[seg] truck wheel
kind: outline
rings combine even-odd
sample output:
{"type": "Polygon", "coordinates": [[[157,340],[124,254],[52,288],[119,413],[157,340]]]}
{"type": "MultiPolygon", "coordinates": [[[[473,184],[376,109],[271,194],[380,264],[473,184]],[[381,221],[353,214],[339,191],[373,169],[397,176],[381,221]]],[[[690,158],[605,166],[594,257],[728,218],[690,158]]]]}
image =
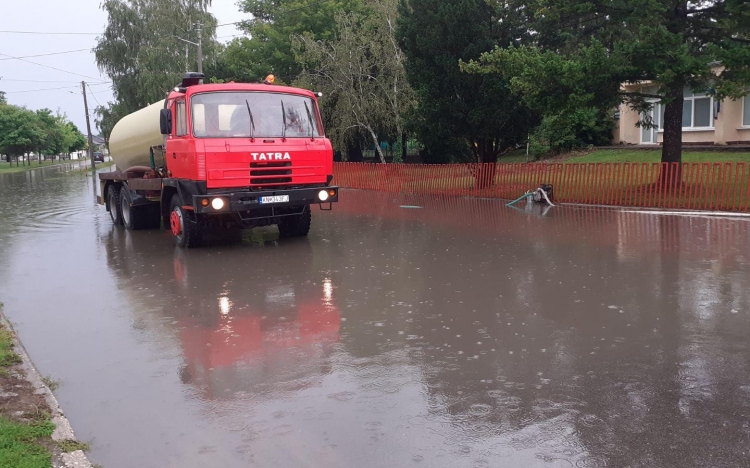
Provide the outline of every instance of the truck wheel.
{"type": "Polygon", "coordinates": [[[160,207],[159,203],[153,203],[143,207],[146,226],[146,229],[160,229],[161,227],[162,219],[160,207]]]}
{"type": "Polygon", "coordinates": [[[130,200],[130,196],[126,187],[122,187],[119,194],[120,206],[120,211],[123,225],[128,229],[133,230],[138,230],[149,229],[158,227],[153,220],[152,214],[154,211],[151,205],[131,206],[130,200]]]}
{"type": "Polygon", "coordinates": [[[109,185],[107,192],[107,204],[109,208],[110,217],[114,225],[118,226],[122,224],[122,219],[119,202],[118,191],[114,185],[109,185]]]}
{"type": "Polygon", "coordinates": [[[183,208],[183,203],[179,195],[175,194],[172,198],[170,206],[170,226],[172,233],[175,237],[177,246],[184,248],[193,248],[198,247],[202,244],[203,238],[203,230],[200,224],[192,221],[189,216],[183,208]]]}
{"type": "Polygon", "coordinates": [[[294,216],[282,217],[279,221],[278,226],[280,237],[304,237],[308,235],[311,225],[311,211],[309,206],[305,206],[302,214],[294,216]]]}

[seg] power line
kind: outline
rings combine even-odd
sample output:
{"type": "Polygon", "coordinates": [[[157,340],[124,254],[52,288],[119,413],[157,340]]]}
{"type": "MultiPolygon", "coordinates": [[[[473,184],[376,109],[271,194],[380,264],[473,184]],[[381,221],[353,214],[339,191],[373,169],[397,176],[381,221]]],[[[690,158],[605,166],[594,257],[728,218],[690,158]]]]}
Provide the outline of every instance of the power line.
{"type": "Polygon", "coordinates": [[[101,78],[97,78],[61,69],[47,65],[40,64],[32,61],[17,57],[2,53],[0,55],[36,65],[47,68],[53,69],[62,72],[82,77],[97,80],[101,80],[101,78]]]}
{"type": "MultiPolygon", "coordinates": [[[[32,92],[36,92],[56,90],[76,88],[80,87],[77,85],[75,86],[67,86],[50,88],[34,89],[29,90],[11,91],[6,92],[6,94],[28,93],[32,92]]],[[[92,85],[96,86],[98,85],[111,84],[109,83],[95,83],[92,85]]],[[[91,86],[88,82],[87,84],[92,93],[91,86]]],[[[98,93],[104,92],[106,90],[102,90],[98,93]]]]}
{"type": "Polygon", "coordinates": [[[99,35],[103,33],[76,32],[53,32],[31,31],[4,30],[0,30],[0,33],[19,34],[49,35],[99,35]]]}
{"type": "MultiPolygon", "coordinates": [[[[16,59],[20,59],[37,57],[50,56],[66,54],[85,51],[89,51],[92,49],[88,48],[86,49],[79,49],[75,50],[58,52],[42,54],[24,56],[14,57],[16,59]]],[[[12,60],[13,58],[0,58],[0,61],[8,60],[12,60]]]]}
{"type": "Polygon", "coordinates": [[[11,91],[5,93],[7,94],[16,94],[23,93],[36,92],[47,91],[65,89],[77,88],[77,86],[67,86],[65,87],[48,88],[38,89],[29,90],[15,91],[11,91]]]}
{"type": "Polygon", "coordinates": [[[91,90],[91,86],[87,83],[87,85],[89,89],[90,93],[94,98],[99,106],[103,106],[101,104],[96,97],[92,89],[91,90]]]}
{"type": "MultiPolygon", "coordinates": [[[[45,80],[23,79],[11,79],[0,77],[0,82],[25,82],[48,83],[79,83],[79,81],[65,80],[45,80]]],[[[92,84],[101,84],[108,83],[110,82],[98,82],[92,84]]],[[[6,59],[0,59],[1,61],[6,59]]]]}

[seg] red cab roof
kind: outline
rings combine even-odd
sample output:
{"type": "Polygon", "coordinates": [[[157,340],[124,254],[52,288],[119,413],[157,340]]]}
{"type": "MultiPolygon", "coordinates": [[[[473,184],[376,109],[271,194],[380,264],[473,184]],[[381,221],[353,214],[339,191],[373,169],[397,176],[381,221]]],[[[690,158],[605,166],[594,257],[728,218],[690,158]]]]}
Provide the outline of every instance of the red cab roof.
{"type": "MultiPolygon", "coordinates": [[[[275,85],[271,85],[255,83],[220,83],[218,84],[203,84],[191,86],[187,88],[186,95],[190,95],[198,93],[209,92],[223,92],[234,91],[257,92],[285,93],[290,94],[294,94],[306,96],[311,98],[315,98],[314,93],[308,90],[299,88],[275,85]]],[[[175,91],[170,92],[170,98],[179,96],[183,94],[175,91]]]]}

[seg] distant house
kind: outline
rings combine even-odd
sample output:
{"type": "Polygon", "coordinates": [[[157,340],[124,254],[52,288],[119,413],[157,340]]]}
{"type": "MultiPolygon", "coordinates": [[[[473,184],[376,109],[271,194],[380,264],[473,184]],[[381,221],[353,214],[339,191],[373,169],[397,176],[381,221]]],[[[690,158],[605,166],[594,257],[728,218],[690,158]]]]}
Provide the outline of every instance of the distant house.
{"type": "Polygon", "coordinates": [[[102,136],[98,135],[92,135],[92,139],[93,145],[95,150],[103,150],[105,146],[105,140],[102,136]]]}
{"type": "MultiPolygon", "coordinates": [[[[738,100],[725,99],[717,102],[709,93],[697,93],[685,88],[684,94],[685,98],[683,110],[683,145],[719,145],[750,144],[750,95],[738,100]]],[[[654,105],[650,115],[657,127],[650,129],[635,127],[641,116],[626,105],[620,105],[618,127],[614,130],[614,144],[657,145],[663,143],[663,121],[665,105],[659,103],[657,99],[652,99],[654,105]]],[[[622,85],[626,91],[642,92],[646,94],[656,94],[657,87],[646,81],[645,83],[622,85]]]]}

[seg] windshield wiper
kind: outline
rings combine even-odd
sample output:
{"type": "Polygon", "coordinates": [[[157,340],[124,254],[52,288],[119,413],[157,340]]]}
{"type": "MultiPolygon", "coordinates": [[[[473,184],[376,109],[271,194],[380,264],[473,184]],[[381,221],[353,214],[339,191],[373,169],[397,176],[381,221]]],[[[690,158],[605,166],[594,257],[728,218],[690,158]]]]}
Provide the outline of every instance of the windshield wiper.
{"type": "Polygon", "coordinates": [[[248,100],[246,98],[246,105],[248,112],[250,120],[250,129],[251,133],[250,135],[251,141],[254,141],[254,134],[255,128],[253,114],[252,114],[248,100]]]}
{"type": "Polygon", "coordinates": [[[283,99],[281,101],[283,124],[282,141],[285,141],[286,137],[285,135],[286,135],[287,124],[285,110],[283,99]]]}
{"type": "Polygon", "coordinates": [[[315,139],[314,133],[312,116],[307,103],[306,100],[304,103],[309,121],[310,131],[311,140],[315,139]]]}

